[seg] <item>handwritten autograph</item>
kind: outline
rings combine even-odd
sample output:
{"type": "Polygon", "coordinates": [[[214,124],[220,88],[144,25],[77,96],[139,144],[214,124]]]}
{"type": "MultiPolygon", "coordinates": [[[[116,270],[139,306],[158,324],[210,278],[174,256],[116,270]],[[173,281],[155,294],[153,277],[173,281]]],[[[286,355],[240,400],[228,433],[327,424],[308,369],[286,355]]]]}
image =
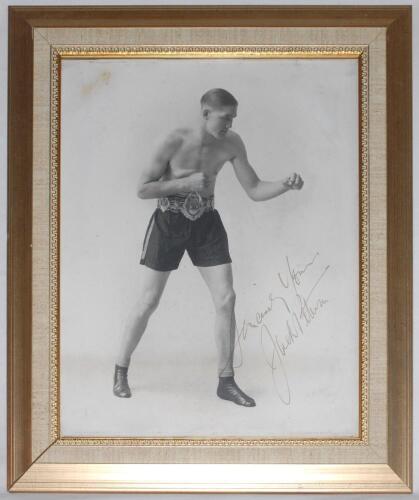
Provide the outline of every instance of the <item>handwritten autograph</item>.
{"type": "Polygon", "coordinates": [[[258,333],[261,347],[264,358],[271,370],[272,379],[277,395],[285,405],[291,405],[291,388],[286,369],[285,358],[290,348],[298,342],[310,326],[313,321],[328,301],[327,299],[319,297],[315,300],[311,299],[313,293],[330,267],[330,264],[324,267],[307,294],[302,291],[303,285],[308,276],[303,276],[310,271],[319,255],[318,251],[311,260],[298,271],[290,263],[290,259],[286,255],[287,269],[286,275],[277,274],[282,291],[277,295],[269,293],[266,307],[255,314],[253,321],[243,320],[239,331],[236,325],[232,325],[236,332],[235,345],[238,349],[239,362],[234,368],[242,367],[243,361],[242,345],[251,331],[258,333]],[[283,325],[285,333],[273,333],[267,323],[267,318],[276,309],[284,319],[283,325]]]}

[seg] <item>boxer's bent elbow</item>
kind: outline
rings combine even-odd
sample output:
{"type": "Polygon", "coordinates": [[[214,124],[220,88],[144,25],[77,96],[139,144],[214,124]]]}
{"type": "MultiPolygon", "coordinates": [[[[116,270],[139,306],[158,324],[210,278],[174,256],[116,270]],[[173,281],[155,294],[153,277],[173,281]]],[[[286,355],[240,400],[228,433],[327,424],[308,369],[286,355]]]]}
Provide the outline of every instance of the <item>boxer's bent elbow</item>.
{"type": "Polygon", "coordinates": [[[249,198],[253,201],[261,201],[262,199],[260,196],[259,190],[257,189],[257,185],[247,190],[247,194],[249,198]]]}
{"type": "Polygon", "coordinates": [[[143,184],[139,186],[137,190],[137,197],[141,199],[146,199],[150,198],[149,188],[148,190],[145,184],[143,184]]]}

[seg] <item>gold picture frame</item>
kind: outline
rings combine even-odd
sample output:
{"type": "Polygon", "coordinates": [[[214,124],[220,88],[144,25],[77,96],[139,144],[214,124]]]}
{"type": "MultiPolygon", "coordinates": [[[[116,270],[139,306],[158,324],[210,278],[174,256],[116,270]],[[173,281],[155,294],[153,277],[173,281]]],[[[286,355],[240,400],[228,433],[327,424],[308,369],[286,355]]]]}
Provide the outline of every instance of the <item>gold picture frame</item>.
{"type": "Polygon", "coordinates": [[[411,7],[279,7],[233,6],[79,7],[9,7],[9,174],[8,309],[8,485],[9,491],[180,492],[410,492],[412,488],[412,192],[411,7]],[[360,400],[359,437],[350,440],[194,439],[133,439],[61,437],[59,426],[59,271],[60,64],[64,58],[112,58],[117,57],[268,57],[351,57],[359,61],[360,226],[360,400]],[[300,450],[309,451],[311,459],[304,458],[300,450]]]}

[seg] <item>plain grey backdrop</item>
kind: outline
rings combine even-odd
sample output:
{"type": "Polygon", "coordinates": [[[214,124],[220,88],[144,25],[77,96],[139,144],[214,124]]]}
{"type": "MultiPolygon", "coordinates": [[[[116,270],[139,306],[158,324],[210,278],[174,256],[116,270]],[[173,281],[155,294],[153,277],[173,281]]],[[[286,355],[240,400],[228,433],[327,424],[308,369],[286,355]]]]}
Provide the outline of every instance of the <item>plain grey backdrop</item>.
{"type": "MultiPolygon", "coordinates": [[[[2,246],[0,251],[1,259],[1,299],[2,309],[0,315],[1,339],[0,353],[2,357],[0,365],[2,369],[0,379],[0,385],[1,397],[4,404],[0,405],[0,421],[2,429],[0,455],[1,463],[0,478],[1,482],[0,489],[1,496],[9,496],[5,489],[6,479],[6,344],[6,304],[5,300],[6,292],[6,211],[7,204],[6,197],[7,190],[6,155],[6,125],[7,95],[7,5],[35,5],[39,2],[1,2],[1,48],[0,61],[1,83],[1,114],[0,145],[1,149],[0,174],[1,203],[0,207],[1,221],[1,240],[2,246]]],[[[417,94],[418,58],[414,49],[414,94],[415,112],[414,131],[417,121],[417,94]]],[[[375,4],[380,5],[409,4],[409,2],[396,1],[388,2],[384,1],[378,2],[371,1],[365,2],[321,2],[325,4],[375,4]]],[[[416,27],[419,22],[418,8],[413,8],[413,34],[414,38],[413,47],[419,46],[419,42],[416,27]]],[[[83,2],[71,2],[72,5],[105,4],[139,4],[131,1],[119,2],[115,0],[108,2],[99,2],[95,1],[83,2]]],[[[105,495],[66,495],[66,498],[110,498],[105,495]]],[[[337,495],[304,495],[304,498],[343,498],[337,495]]],[[[15,498],[45,498],[44,494],[27,494],[25,495],[15,495],[15,498]]],[[[287,3],[298,4],[318,4],[318,1],[311,1],[299,2],[295,1],[287,3]]],[[[380,497],[394,498],[398,495],[370,495],[367,497],[376,498],[380,497]]],[[[417,342],[414,341],[414,361],[418,360],[418,354],[417,342]]],[[[43,5],[65,5],[65,3],[54,1],[52,2],[42,2],[43,5]]],[[[221,3],[242,4],[255,2],[208,2],[207,4],[221,3]]],[[[414,163],[417,164],[418,152],[417,147],[414,143],[414,163]]],[[[419,193],[419,184],[414,174],[415,193],[419,193]]],[[[414,214],[418,214],[418,204],[415,197],[414,204],[414,214]]],[[[418,423],[416,422],[414,430],[414,437],[418,435],[418,423]]],[[[166,498],[179,498],[183,495],[165,495],[166,498]]],[[[417,247],[417,235],[415,230],[414,237],[414,249],[417,247]]],[[[419,305],[414,295],[414,307],[417,312],[419,305]]],[[[416,269],[416,262],[414,262],[415,274],[415,286],[418,281],[416,269]]],[[[416,445],[413,459],[418,458],[418,447],[416,445]]],[[[188,498],[202,498],[202,495],[188,495],[188,498]]],[[[357,495],[345,495],[345,498],[361,498],[357,495]]],[[[419,382],[418,375],[414,373],[416,388],[419,382]]],[[[296,498],[296,496],[282,495],[279,498],[296,498]]],[[[414,410],[417,415],[417,397],[414,402],[414,410]]],[[[112,498],[127,498],[123,495],[113,495],[112,498]]],[[[183,4],[197,4],[202,3],[184,1],[183,4]]],[[[268,4],[281,4],[284,2],[264,2],[268,4]]],[[[414,498],[418,497],[417,488],[415,488],[414,498]]],[[[418,460],[414,460],[414,470],[417,470],[416,464],[418,460]]],[[[251,495],[253,499],[264,495],[251,495]]],[[[145,4],[154,4],[157,2],[141,2],[145,4]]],[[[179,2],[162,2],[160,3],[174,4],[179,2]]],[[[136,495],[136,497],[146,498],[146,495],[136,495]]],[[[58,495],[50,494],[49,498],[54,498],[58,495]]],[[[226,495],[219,495],[219,498],[226,498],[226,495]]],[[[416,226],[416,218],[413,222],[416,226]]],[[[416,320],[414,322],[416,331],[416,320]]]]}
{"type": "Polygon", "coordinates": [[[60,247],[60,312],[61,422],[63,435],[116,436],[222,436],[351,437],[358,432],[359,283],[358,132],[358,84],[357,63],[354,59],[318,60],[102,60],[65,60],[62,71],[60,247]],[[248,198],[227,161],[216,179],[215,204],[228,234],[234,280],[238,332],[250,322],[261,326],[249,328],[235,351],[236,379],[240,386],[257,400],[257,407],[248,412],[215,396],[217,381],[214,335],[214,308],[207,287],[186,254],[170,276],[162,298],[131,361],[129,377],[134,396],[127,401],[114,397],[111,391],[113,369],[123,329],[130,311],[138,305],[145,268],[139,265],[142,239],[157,200],[139,200],[135,194],[140,171],[149,164],[157,146],[175,127],[201,127],[200,97],[208,88],[225,87],[240,101],[233,127],[246,144],[250,162],[263,180],[281,180],[297,170],[305,181],[304,188],[258,204],[248,198]],[[316,313],[310,321],[300,320],[303,331],[281,357],[281,369],[276,372],[277,395],[266,358],[272,347],[265,328],[283,344],[288,335],[287,322],[294,323],[280,296],[298,316],[301,306],[292,286],[284,287],[281,282],[292,284],[287,259],[292,270],[306,270],[294,287],[316,313]],[[257,312],[272,308],[258,323],[257,312]]]}

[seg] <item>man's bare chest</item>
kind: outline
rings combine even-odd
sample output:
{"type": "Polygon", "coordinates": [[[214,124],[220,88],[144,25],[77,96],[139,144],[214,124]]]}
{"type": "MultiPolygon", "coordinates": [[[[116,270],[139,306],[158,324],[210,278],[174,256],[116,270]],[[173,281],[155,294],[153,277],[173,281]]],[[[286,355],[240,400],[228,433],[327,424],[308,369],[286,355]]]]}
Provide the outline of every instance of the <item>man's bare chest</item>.
{"type": "Polygon", "coordinates": [[[232,157],[231,150],[225,142],[220,142],[214,145],[185,144],[177,150],[170,160],[170,166],[173,173],[202,172],[209,174],[216,174],[226,161],[232,157]]]}

